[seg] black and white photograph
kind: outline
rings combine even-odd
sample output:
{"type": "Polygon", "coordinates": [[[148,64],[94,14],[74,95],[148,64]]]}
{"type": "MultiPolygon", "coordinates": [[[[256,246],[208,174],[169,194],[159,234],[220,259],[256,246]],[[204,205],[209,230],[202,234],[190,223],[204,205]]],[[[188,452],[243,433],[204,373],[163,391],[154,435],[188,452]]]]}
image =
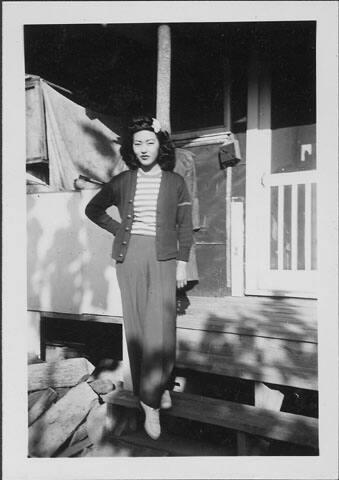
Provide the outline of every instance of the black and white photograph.
{"type": "Polygon", "coordinates": [[[4,230],[3,251],[3,467],[5,480],[37,479],[218,478],[335,479],[338,471],[338,2],[98,2],[4,2],[3,199],[4,230]]]}

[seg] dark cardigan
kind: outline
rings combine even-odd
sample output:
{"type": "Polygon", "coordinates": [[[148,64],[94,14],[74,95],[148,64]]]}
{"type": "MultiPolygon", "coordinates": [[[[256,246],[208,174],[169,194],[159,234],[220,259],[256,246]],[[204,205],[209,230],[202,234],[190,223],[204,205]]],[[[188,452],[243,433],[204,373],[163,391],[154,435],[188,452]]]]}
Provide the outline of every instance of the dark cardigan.
{"type": "MultiPolygon", "coordinates": [[[[163,171],[160,186],[157,204],[156,225],[156,245],[157,261],[166,260],[176,258],[177,260],[188,261],[190,249],[192,244],[192,221],[191,200],[184,180],[178,173],[163,171]]],[[[133,220],[133,204],[136,187],[137,175],[137,170],[127,170],[112,178],[92,199],[87,206],[85,212],[88,218],[101,227],[112,233],[115,237],[112,256],[117,262],[123,262],[126,254],[129,242],[133,220]],[[117,206],[121,219],[121,224],[106,213],[106,209],[113,205],[117,206]]]]}

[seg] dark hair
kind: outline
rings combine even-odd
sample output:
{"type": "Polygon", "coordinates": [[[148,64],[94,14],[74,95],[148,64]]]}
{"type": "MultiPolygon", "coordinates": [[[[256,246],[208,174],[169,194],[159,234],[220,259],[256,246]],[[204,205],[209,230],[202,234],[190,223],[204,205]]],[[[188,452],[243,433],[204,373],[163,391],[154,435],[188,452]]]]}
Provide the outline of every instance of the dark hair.
{"type": "Polygon", "coordinates": [[[153,129],[153,118],[149,116],[141,116],[139,117],[134,117],[128,125],[126,134],[123,137],[120,152],[124,161],[129,168],[133,170],[137,169],[140,165],[140,164],[133,151],[133,135],[137,132],[144,130],[154,132],[158,139],[160,145],[159,149],[159,153],[157,161],[162,170],[173,171],[175,164],[175,157],[174,146],[167,131],[160,130],[158,132],[153,129]]]}

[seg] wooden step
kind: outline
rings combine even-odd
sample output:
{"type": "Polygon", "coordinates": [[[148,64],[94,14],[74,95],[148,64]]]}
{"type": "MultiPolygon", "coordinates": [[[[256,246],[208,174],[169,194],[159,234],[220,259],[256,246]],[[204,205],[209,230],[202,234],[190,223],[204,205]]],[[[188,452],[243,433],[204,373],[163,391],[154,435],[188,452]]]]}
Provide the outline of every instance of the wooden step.
{"type": "Polygon", "coordinates": [[[144,431],[140,431],[124,434],[119,437],[119,441],[124,442],[128,444],[165,451],[171,456],[236,456],[236,447],[214,445],[203,441],[190,438],[184,438],[181,436],[167,433],[163,428],[163,430],[159,439],[153,441],[144,431]]]}
{"type": "MultiPolygon", "coordinates": [[[[266,438],[310,447],[318,449],[318,420],[314,418],[261,408],[203,396],[184,393],[172,392],[173,407],[169,410],[161,411],[161,415],[169,415],[184,418],[222,427],[266,438]]],[[[127,390],[121,390],[113,392],[102,397],[105,402],[132,408],[141,408],[137,397],[127,390]]]]}

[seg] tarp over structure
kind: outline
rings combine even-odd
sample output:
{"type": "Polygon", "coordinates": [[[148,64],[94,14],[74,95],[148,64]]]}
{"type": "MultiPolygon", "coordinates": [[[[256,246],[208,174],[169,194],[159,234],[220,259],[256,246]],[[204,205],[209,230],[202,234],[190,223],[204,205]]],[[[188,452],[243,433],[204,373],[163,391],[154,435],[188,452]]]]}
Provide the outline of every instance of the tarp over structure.
{"type": "MultiPolygon", "coordinates": [[[[81,175],[100,182],[105,183],[121,172],[128,169],[120,154],[119,135],[105,124],[114,124],[114,120],[79,105],[60,93],[46,81],[36,76],[26,76],[26,137],[27,141],[26,158],[27,165],[38,164],[47,164],[49,171],[49,180],[47,186],[46,181],[41,185],[27,180],[27,193],[46,191],[70,191],[75,189],[74,182],[81,175]]],[[[200,221],[195,162],[195,155],[183,148],[175,148],[176,164],[175,171],[183,176],[192,198],[193,208],[193,227],[196,232],[200,227],[200,221]]],[[[191,250],[188,268],[188,279],[193,281],[198,280],[198,276],[194,245],[191,250]]],[[[115,121],[119,133],[122,127],[115,121]]],[[[87,182],[87,188],[91,186],[87,182]]]]}
{"type": "Polygon", "coordinates": [[[99,119],[99,115],[79,105],[58,92],[45,81],[38,77],[34,77],[34,87],[41,91],[33,94],[26,95],[27,129],[29,142],[27,142],[27,161],[37,163],[40,155],[41,162],[48,161],[49,171],[49,184],[52,190],[74,190],[74,180],[81,175],[103,182],[109,181],[112,177],[127,168],[120,155],[119,135],[109,128],[99,119]],[[39,98],[43,104],[39,106],[39,98]],[[30,151],[34,148],[34,152],[30,151]]]}

